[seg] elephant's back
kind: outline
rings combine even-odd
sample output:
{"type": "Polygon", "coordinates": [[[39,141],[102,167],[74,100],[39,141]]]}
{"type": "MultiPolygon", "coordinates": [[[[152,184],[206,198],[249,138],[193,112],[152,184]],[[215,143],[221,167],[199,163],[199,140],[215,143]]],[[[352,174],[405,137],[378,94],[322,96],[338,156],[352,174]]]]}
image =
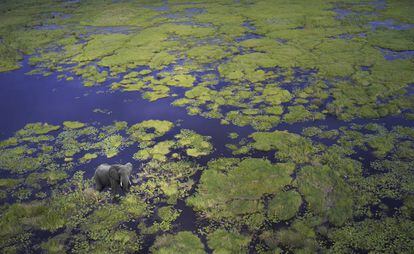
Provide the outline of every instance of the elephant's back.
{"type": "Polygon", "coordinates": [[[108,173],[111,166],[112,165],[106,164],[102,164],[98,166],[95,171],[95,174],[106,173],[108,173]]]}
{"type": "Polygon", "coordinates": [[[108,164],[101,164],[96,168],[94,176],[95,178],[95,180],[99,180],[100,182],[105,184],[109,183],[109,170],[111,166],[108,164]]]}

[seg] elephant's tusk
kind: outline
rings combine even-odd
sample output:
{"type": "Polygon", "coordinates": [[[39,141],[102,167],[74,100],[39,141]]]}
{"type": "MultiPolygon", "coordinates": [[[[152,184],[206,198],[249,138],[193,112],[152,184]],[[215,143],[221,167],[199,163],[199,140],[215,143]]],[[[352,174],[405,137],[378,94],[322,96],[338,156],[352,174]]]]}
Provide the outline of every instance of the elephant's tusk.
{"type": "Polygon", "coordinates": [[[131,181],[129,179],[129,185],[132,185],[131,181]]]}
{"type": "Polygon", "coordinates": [[[123,185],[122,184],[122,180],[120,183],[121,188],[123,185]]]}

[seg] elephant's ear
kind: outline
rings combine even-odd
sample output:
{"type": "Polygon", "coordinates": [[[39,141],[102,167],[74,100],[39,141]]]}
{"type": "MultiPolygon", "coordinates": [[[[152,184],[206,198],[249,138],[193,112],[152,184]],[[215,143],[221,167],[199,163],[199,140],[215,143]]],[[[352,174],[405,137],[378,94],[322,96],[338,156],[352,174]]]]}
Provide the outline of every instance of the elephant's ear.
{"type": "Polygon", "coordinates": [[[116,181],[118,182],[120,178],[120,173],[119,175],[118,168],[113,166],[109,169],[109,175],[111,179],[116,181]]]}

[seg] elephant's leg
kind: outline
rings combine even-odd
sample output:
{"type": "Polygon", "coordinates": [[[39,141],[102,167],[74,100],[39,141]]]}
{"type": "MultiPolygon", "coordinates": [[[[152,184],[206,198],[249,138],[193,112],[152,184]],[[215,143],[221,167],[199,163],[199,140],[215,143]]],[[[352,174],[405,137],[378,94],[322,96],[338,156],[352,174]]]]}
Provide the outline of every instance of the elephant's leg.
{"type": "Polygon", "coordinates": [[[112,179],[110,179],[111,190],[113,194],[118,194],[119,192],[119,184],[116,180],[112,179]]]}
{"type": "Polygon", "coordinates": [[[96,188],[97,191],[102,191],[104,187],[104,186],[101,182],[101,181],[98,176],[99,175],[95,174],[94,177],[96,188]]]}
{"type": "Polygon", "coordinates": [[[96,190],[98,191],[102,191],[104,187],[102,183],[98,180],[96,180],[96,190]]]}

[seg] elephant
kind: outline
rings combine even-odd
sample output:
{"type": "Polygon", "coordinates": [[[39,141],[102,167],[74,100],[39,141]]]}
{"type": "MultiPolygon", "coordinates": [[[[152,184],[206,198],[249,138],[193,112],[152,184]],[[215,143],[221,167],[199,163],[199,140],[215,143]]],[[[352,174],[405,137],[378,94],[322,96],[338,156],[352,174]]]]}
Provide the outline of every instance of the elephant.
{"type": "Polygon", "coordinates": [[[124,193],[128,192],[131,185],[130,176],[132,172],[132,163],[126,163],[125,165],[119,164],[115,164],[111,165],[107,164],[102,164],[97,167],[95,171],[94,177],[96,185],[96,190],[101,191],[106,187],[110,187],[113,194],[119,193],[120,187],[124,192],[124,193]]]}

